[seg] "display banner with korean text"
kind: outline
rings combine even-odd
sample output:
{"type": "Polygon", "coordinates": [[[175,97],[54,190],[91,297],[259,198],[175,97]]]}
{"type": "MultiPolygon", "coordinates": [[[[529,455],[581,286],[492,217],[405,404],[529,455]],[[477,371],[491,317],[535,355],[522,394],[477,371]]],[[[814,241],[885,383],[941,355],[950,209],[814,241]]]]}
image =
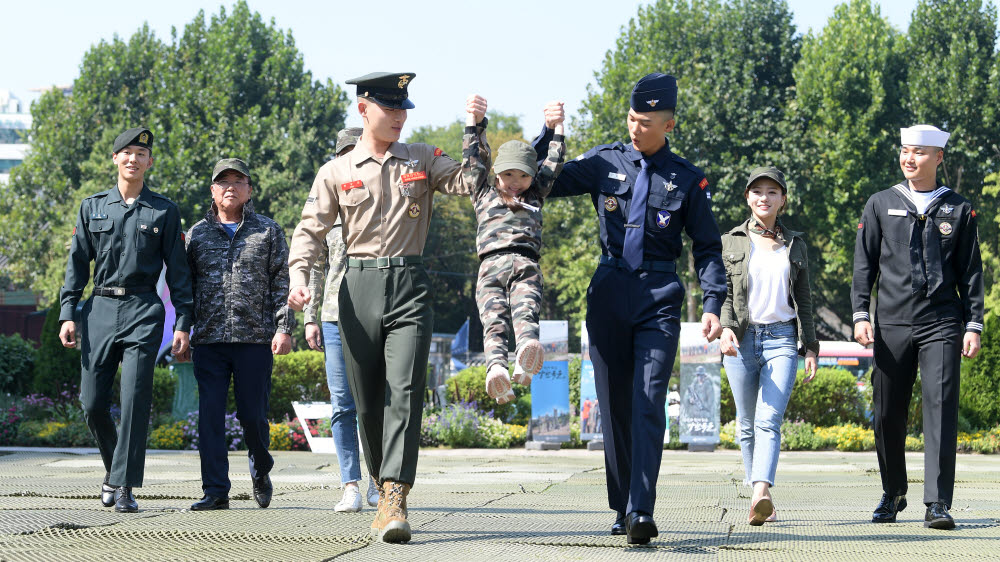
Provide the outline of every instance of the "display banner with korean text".
{"type": "Polygon", "coordinates": [[[597,439],[602,439],[601,426],[601,418],[599,410],[594,377],[594,370],[590,355],[589,335],[585,323],[581,325],[581,363],[580,386],[580,440],[585,441],[597,439]]]}
{"type": "Polygon", "coordinates": [[[708,343],[702,333],[702,324],[693,322],[681,323],[680,352],[680,393],[679,436],[682,443],[705,445],[719,444],[721,372],[721,356],[718,339],[708,343]]]}
{"type": "Polygon", "coordinates": [[[539,321],[540,333],[540,341],[545,351],[545,362],[540,372],[534,375],[531,384],[532,412],[530,431],[531,439],[536,441],[560,443],[569,441],[570,432],[569,385],[568,358],[568,321],[546,321],[539,321]]]}

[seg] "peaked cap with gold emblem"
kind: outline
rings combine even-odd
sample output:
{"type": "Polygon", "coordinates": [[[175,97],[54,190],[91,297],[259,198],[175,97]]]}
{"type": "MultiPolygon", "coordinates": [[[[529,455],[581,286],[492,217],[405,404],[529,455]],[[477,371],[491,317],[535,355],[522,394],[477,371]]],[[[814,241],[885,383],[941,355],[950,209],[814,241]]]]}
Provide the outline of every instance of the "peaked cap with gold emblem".
{"type": "Polygon", "coordinates": [[[381,106],[393,109],[410,109],[416,107],[408,98],[407,88],[410,81],[415,77],[415,73],[398,73],[377,72],[349,80],[345,83],[357,86],[357,96],[371,98],[381,106]]]}

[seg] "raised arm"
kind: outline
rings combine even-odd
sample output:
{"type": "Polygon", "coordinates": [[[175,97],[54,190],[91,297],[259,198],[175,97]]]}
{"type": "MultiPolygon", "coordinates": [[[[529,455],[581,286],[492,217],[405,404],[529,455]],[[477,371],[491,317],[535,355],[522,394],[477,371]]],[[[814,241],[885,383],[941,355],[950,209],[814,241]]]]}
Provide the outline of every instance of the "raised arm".
{"type": "Polygon", "coordinates": [[[430,185],[435,191],[455,195],[472,195],[485,181],[491,161],[490,150],[485,133],[488,121],[485,117],[487,106],[486,99],[474,94],[467,97],[466,114],[466,126],[463,138],[463,146],[462,163],[457,162],[438,149],[434,149],[428,171],[430,185]]]}
{"type": "Polygon", "coordinates": [[[543,198],[547,197],[552,190],[554,183],[558,177],[564,165],[566,148],[563,131],[564,114],[562,110],[563,102],[553,101],[546,105],[545,113],[547,126],[550,122],[548,118],[551,112],[553,116],[551,121],[554,131],[553,138],[549,143],[547,156],[540,166],[536,179],[539,196],[543,198]]]}

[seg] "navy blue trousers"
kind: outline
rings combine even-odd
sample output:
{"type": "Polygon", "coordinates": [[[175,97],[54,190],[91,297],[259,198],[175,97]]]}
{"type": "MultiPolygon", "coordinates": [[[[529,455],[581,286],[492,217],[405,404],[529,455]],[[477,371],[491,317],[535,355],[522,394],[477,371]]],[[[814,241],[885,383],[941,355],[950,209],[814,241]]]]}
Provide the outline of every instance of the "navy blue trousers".
{"type": "Polygon", "coordinates": [[[675,358],[680,330],[680,309],[685,290],[676,273],[630,272],[602,264],[595,273],[587,292],[587,322],[599,409],[602,421],[609,507],[619,513],[638,512],[652,515],[655,502],[657,478],[661,460],[666,426],[665,407],[669,379],[675,358]]]}
{"type": "Polygon", "coordinates": [[[255,478],[268,474],[273,466],[273,459],[267,450],[270,442],[268,415],[273,359],[269,344],[219,343],[198,345],[193,348],[194,373],[199,386],[199,450],[204,494],[227,498],[231,485],[228,475],[228,450],[225,432],[226,405],[231,377],[232,379],[238,418],[242,427],[244,441],[248,449],[250,476],[255,478]]]}

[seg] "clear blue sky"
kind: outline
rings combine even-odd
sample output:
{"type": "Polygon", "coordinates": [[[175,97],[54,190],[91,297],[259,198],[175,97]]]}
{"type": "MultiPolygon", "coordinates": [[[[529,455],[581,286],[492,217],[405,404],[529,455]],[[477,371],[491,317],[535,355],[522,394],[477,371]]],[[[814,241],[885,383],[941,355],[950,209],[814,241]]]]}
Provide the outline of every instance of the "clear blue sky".
{"type": "MultiPolygon", "coordinates": [[[[332,0],[287,1],[249,0],[249,6],[282,28],[291,30],[307,67],[317,79],[330,78],[343,86],[344,80],[377,70],[413,72],[417,75],[409,91],[417,107],[410,112],[407,129],[429,124],[445,125],[462,116],[465,96],[473,92],[486,96],[492,109],[519,116],[529,137],[542,125],[541,108],[549,99],[565,100],[569,116],[576,114],[604,54],[613,47],[621,29],[645,2],[633,0],[505,0],[483,4],[454,0],[427,2],[384,0],[379,2],[332,0]]],[[[47,1],[3,0],[3,29],[0,33],[0,89],[9,89],[26,103],[36,98],[32,88],[71,84],[78,73],[83,54],[94,43],[117,35],[126,39],[146,21],[160,38],[169,42],[171,26],[181,31],[201,8],[211,15],[230,3],[173,0],[165,2],[126,2],[63,0],[47,1]]],[[[839,2],[816,0],[790,0],[798,31],[820,30],[839,2]]],[[[881,0],[882,12],[898,29],[905,30],[917,0],[881,0]]],[[[347,125],[361,124],[352,111],[347,125]]]]}

